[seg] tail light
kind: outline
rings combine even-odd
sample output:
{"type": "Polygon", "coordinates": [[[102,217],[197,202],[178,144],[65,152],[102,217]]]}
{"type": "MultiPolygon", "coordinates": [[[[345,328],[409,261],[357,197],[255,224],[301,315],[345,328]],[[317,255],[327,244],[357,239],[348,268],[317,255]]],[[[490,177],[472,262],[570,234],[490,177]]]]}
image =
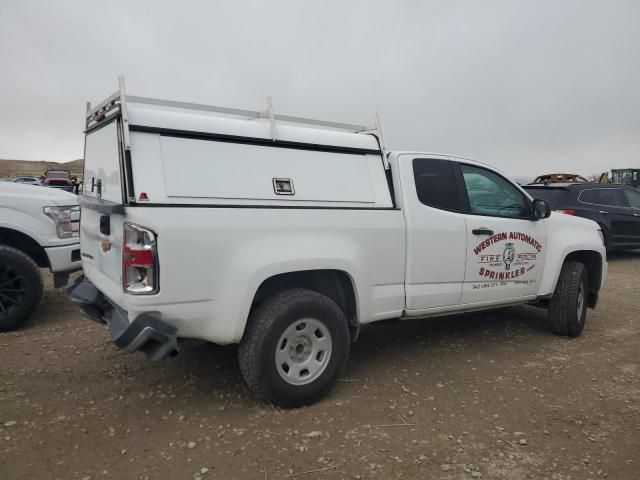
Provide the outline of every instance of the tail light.
{"type": "Polygon", "coordinates": [[[123,283],[124,291],[127,293],[139,295],[147,295],[157,293],[159,289],[158,276],[158,263],[156,235],[153,231],[143,227],[125,222],[124,229],[124,238],[122,254],[123,283]]]}
{"type": "Polygon", "coordinates": [[[573,215],[575,214],[575,210],[573,209],[556,209],[555,212],[561,213],[569,215],[573,215]]]}

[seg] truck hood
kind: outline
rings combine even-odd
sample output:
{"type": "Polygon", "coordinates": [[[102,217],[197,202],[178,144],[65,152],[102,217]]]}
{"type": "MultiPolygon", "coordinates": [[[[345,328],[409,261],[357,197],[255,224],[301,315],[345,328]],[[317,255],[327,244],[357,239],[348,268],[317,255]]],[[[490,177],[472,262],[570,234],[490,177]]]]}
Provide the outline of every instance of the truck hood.
{"type": "Polygon", "coordinates": [[[595,221],[588,219],[558,212],[552,212],[549,220],[553,225],[573,227],[579,228],[583,228],[587,230],[600,230],[600,227],[595,221]]]}
{"type": "Polygon", "coordinates": [[[16,207],[25,203],[31,204],[31,206],[35,206],[68,205],[77,205],[78,201],[76,195],[61,190],[34,185],[27,185],[10,182],[2,182],[0,185],[0,205],[16,207]]]}

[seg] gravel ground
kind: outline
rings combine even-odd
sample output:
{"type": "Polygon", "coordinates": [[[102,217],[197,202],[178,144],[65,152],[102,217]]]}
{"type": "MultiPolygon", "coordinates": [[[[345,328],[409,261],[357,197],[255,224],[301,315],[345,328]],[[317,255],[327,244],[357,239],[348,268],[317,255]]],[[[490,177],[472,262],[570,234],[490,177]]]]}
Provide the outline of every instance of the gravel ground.
{"type": "Polygon", "coordinates": [[[126,355],[114,348],[104,327],[84,319],[59,291],[52,290],[49,278],[44,301],[33,319],[23,330],[0,334],[0,479],[29,479],[336,479],[340,478],[509,479],[640,479],[640,253],[610,257],[608,282],[597,311],[590,311],[583,336],[574,340],[554,336],[544,329],[545,311],[532,307],[520,307],[492,313],[417,321],[387,322],[365,328],[358,343],[354,345],[349,365],[331,396],[316,405],[296,410],[282,410],[253,401],[241,380],[234,347],[219,347],[197,342],[186,343],[179,357],[152,364],[142,354],[126,355]]]}

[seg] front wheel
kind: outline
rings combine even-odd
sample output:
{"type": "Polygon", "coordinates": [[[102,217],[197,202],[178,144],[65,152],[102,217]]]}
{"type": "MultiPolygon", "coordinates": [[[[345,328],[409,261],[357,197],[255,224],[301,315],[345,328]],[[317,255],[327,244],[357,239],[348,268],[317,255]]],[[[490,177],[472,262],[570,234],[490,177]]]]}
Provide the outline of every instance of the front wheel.
{"type": "Polygon", "coordinates": [[[583,263],[568,261],[563,264],[554,294],[549,304],[548,316],[551,330],[555,333],[566,336],[575,337],[580,335],[585,325],[587,306],[587,272],[583,263]]]}
{"type": "Polygon", "coordinates": [[[29,318],[38,306],[42,296],[43,285],[38,266],[30,257],[20,250],[8,246],[0,245],[0,331],[9,330],[16,328],[29,318]]]}
{"type": "Polygon", "coordinates": [[[296,407],[312,403],[320,399],[331,389],[348,358],[350,342],[347,321],[341,309],[329,298],[316,292],[303,289],[290,289],[278,293],[268,299],[251,314],[245,333],[239,347],[239,362],[243,377],[255,395],[284,407],[296,407]]]}

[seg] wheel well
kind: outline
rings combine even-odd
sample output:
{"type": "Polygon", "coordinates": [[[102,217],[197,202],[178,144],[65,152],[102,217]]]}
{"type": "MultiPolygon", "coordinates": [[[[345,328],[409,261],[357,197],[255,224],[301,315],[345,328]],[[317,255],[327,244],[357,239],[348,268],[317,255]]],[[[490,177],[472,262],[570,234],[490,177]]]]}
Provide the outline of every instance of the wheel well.
{"type": "Polygon", "coordinates": [[[267,279],[261,284],[256,293],[251,308],[252,310],[258,306],[265,300],[281,290],[292,288],[303,288],[315,291],[332,299],[341,309],[347,319],[352,334],[356,334],[358,328],[357,309],[355,293],[350,276],[345,271],[335,270],[307,270],[305,271],[290,272],[273,276],[267,279]]]}
{"type": "Polygon", "coordinates": [[[597,301],[598,292],[600,288],[602,276],[602,259],[600,253],[593,251],[576,251],[569,254],[565,259],[565,261],[576,261],[584,264],[587,270],[588,286],[588,306],[594,308],[597,301]]]}
{"type": "Polygon", "coordinates": [[[50,267],[48,258],[44,248],[40,246],[37,242],[27,235],[11,229],[4,228],[0,228],[0,244],[6,245],[17,249],[23,252],[32,258],[40,268],[46,268],[50,267]]]}

